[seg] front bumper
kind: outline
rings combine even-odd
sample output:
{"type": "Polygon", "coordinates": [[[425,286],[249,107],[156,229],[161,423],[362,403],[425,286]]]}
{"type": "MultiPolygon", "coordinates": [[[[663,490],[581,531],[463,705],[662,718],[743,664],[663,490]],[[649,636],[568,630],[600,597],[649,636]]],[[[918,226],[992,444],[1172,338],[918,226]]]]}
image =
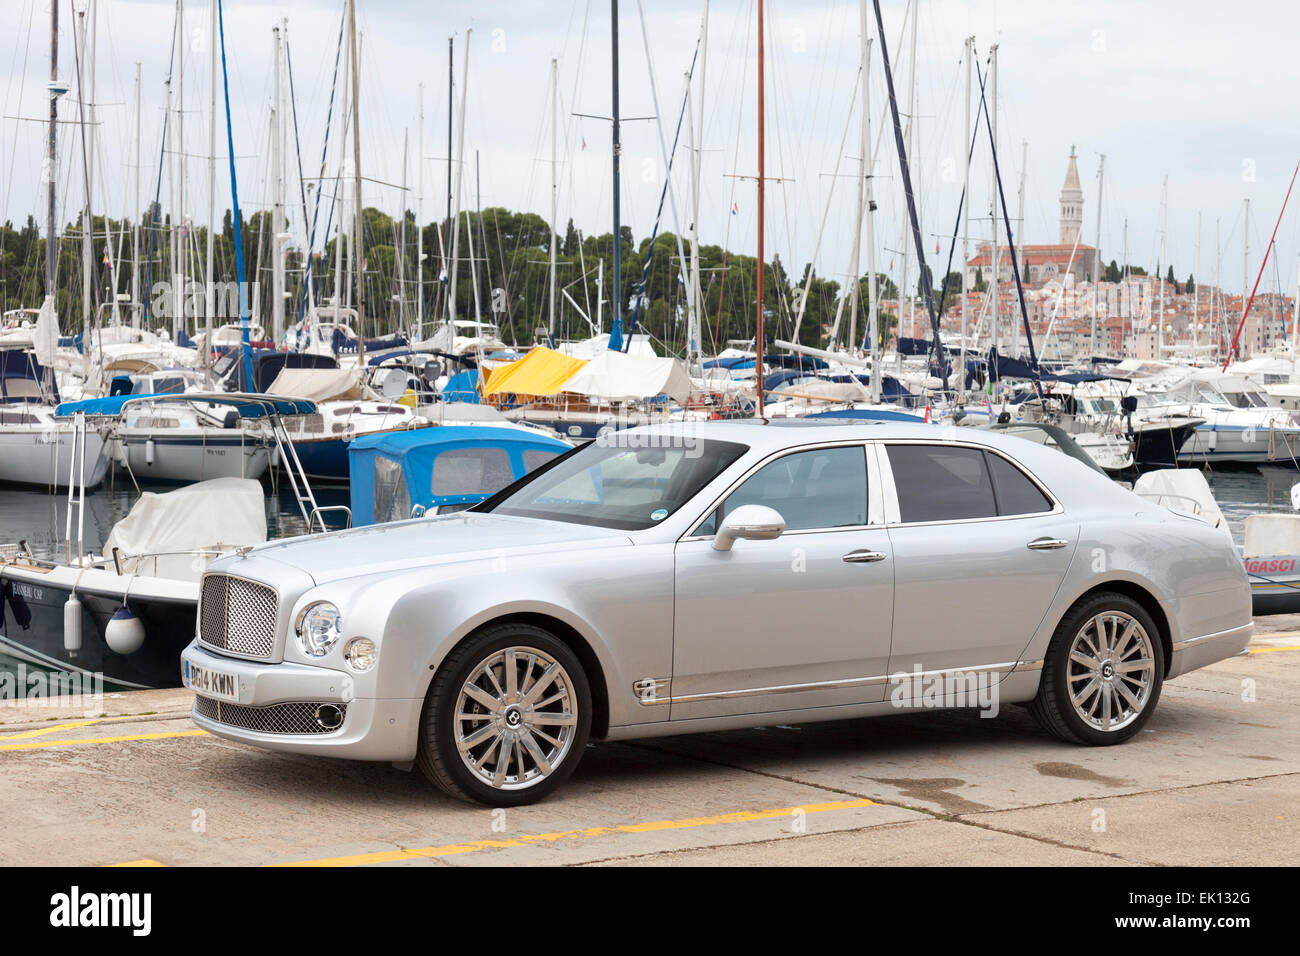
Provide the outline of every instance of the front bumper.
{"type": "Polygon", "coordinates": [[[298,702],[346,704],[345,716],[337,731],[305,733],[273,733],[234,725],[200,713],[197,702],[191,716],[195,724],[216,736],[272,750],[376,761],[409,762],[415,758],[423,699],[376,699],[352,697],[353,678],[343,671],[289,662],[257,663],[220,655],[193,641],[181,654],[182,675],[190,665],[234,676],[238,689],[238,707],[255,708],[298,702]]]}

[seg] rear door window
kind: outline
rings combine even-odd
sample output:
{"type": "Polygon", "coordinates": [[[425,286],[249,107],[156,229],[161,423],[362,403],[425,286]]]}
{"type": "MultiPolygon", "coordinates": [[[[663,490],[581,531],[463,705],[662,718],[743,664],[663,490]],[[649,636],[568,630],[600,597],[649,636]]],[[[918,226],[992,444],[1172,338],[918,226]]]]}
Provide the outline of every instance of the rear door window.
{"type": "Polygon", "coordinates": [[[901,520],[907,523],[996,517],[997,509],[991,477],[982,452],[979,448],[939,445],[887,445],[888,453],[898,498],[901,520]]]}

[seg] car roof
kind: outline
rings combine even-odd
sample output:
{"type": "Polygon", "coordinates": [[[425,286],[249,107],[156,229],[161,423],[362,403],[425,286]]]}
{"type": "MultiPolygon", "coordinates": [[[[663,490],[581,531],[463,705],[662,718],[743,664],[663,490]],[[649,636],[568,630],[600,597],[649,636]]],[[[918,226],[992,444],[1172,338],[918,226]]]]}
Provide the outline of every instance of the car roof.
{"type": "Polygon", "coordinates": [[[891,421],[864,421],[860,419],[806,418],[774,418],[770,419],[738,419],[698,422],[674,422],[640,426],[626,430],[627,434],[681,436],[697,439],[741,442],[757,449],[776,449],[826,441],[880,440],[961,441],[1001,447],[1011,440],[1016,448],[1029,442],[1012,437],[999,435],[971,427],[891,421]]]}

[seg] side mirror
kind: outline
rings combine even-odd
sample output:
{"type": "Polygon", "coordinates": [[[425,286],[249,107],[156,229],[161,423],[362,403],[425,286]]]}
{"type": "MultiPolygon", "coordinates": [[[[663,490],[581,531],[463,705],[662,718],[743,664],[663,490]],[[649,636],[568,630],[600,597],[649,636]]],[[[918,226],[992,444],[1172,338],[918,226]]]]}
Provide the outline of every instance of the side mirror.
{"type": "Polygon", "coordinates": [[[726,516],[723,520],[713,540],[713,549],[721,551],[729,551],[737,539],[760,540],[768,540],[778,538],[785,531],[785,521],[779,513],[768,507],[760,505],[742,505],[726,516]]]}

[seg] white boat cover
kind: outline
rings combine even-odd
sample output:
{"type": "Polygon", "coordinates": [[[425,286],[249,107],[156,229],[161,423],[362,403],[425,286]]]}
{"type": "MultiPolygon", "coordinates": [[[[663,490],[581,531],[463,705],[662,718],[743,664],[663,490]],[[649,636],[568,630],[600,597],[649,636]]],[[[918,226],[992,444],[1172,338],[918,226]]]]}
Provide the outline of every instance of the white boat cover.
{"type": "Polygon", "coordinates": [[[628,401],[667,395],[681,404],[688,399],[692,389],[691,382],[683,365],[677,359],[626,354],[607,350],[600,353],[565,382],[562,390],[612,401],[628,401]]]}
{"type": "Polygon", "coordinates": [[[283,368],[266,390],[270,394],[309,400],[318,403],[333,400],[355,400],[367,397],[358,382],[356,369],[308,368],[283,368]]]}
{"type": "Polygon", "coordinates": [[[1243,556],[1248,559],[1257,557],[1288,556],[1300,554],[1300,515],[1278,513],[1274,514],[1260,514],[1248,516],[1245,523],[1245,534],[1243,556]]]}
{"type": "Polygon", "coordinates": [[[227,477],[200,482],[165,493],[145,492],[126,515],[113,528],[105,542],[103,553],[111,558],[114,547],[119,549],[119,561],[123,574],[150,575],[196,581],[216,554],[195,555],[196,551],[228,551],[238,547],[258,544],[267,541],[265,492],[257,480],[227,477]]]}
{"type": "Polygon", "coordinates": [[[1227,523],[1202,472],[1197,469],[1188,468],[1184,469],[1163,469],[1149,472],[1140,476],[1134,484],[1133,491],[1138,495],[1177,512],[1194,515],[1231,538],[1231,533],[1227,523]]]}

